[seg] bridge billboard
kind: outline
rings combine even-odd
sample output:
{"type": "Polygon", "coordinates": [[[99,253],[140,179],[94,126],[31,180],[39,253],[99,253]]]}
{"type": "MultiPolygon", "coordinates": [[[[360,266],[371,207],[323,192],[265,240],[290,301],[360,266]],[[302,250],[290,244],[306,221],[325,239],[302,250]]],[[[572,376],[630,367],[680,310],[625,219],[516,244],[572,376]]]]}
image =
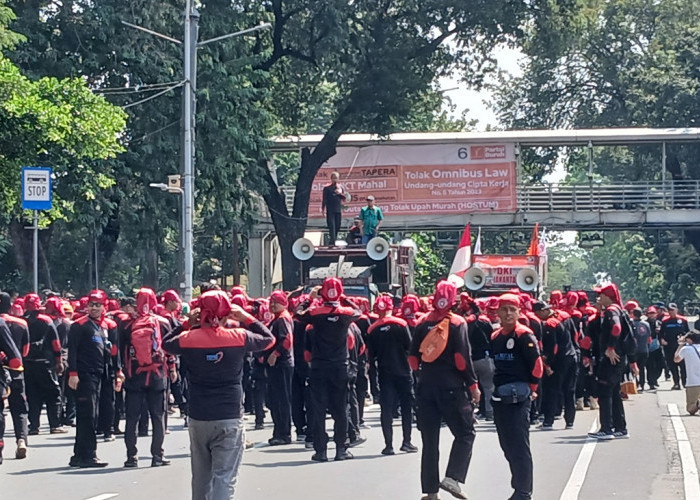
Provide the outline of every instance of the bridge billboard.
{"type": "Polygon", "coordinates": [[[340,182],[351,195],[351,201],[346,204],[345,215],[356,215],[365,204],[366,197],[371,194],[386,215],[405,215],[438,216],[446,214],[512,212],[516,211],[516,164],[514,144],[478,144],[448,144],[416,145],[381,145],[362,147],[339,147],[336,154],[319,171],[313,183],[309,212],[310,219],[322,217],[321,205],[323,187],[329,183],[331,173],[337,171],[340,175],[340,182]]]}

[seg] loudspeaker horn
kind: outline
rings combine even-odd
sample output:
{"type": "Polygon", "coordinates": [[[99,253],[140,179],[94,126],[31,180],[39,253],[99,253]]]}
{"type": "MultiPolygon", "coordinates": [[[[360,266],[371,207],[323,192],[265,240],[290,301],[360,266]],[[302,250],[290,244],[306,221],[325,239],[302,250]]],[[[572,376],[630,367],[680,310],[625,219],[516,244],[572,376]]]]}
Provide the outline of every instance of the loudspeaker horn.
{"type": "Polygon", "coordinates": [[[380,237],[375,237],[370,240],[367,244],[366,251],[367,255],[373,260],[379,261],[384,259],[388,256],[389,250],[389,245],[387,241],[380,237]]]}
{"type": "Polygon", "coordinates": [[[464,282],[467,289],[475,291],[475,290],[479,290],[484,287],[485,283],[485,274],[481,268],[476,267],[472,267],[465,273],[464,278],[464,282]]]}
{"type": "Polygon", "coordinates": [[[298,238],[293,245],[292,250],[293,255],[299,260],[304,261],[311,259],[314,254],[315,249],[312,241],[306,238],[298,238]]]}
{"type": "Polygon", "coordinates": [[[516,279],[516,283],[519,288],[524,291],[531,291],[535,290],[538,284],[539,280],[538,274],[534,269],[530,268],[525,268],[518,272],[516,279]]]}

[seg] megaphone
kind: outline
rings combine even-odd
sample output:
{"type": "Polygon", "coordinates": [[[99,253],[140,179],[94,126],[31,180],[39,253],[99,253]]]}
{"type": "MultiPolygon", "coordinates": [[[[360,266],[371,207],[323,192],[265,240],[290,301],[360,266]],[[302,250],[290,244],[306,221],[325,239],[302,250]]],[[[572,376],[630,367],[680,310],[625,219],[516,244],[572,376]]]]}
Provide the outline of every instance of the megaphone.
{"type": "Polygon", "coordinates": [[[535,290],[538,284],[539,280],[537,273],[534,269],[530,268],[524,268],[517,273],[516,279],[516,283],[519,288],[524,291],[531,291],[535,290]]]}
{"type": "Polygon", "coordinates": [[[296,240],[292,247],[292,252],[295,257],[300,260],[303,261],[309,260],[314,254],[315,249],[312,241],[303,237],[296,240]]]}
{"type": "Polygon", "coordinates": [[[481,268],[473,267],[467,271],[464,276],[464,282],[467,289],[475,291],[480,289],[484,287],[485,283],[485,274],[481,268]]]}
{"type": "Polygon", "coordinates": [[[375,237],[370,240],[367,244],[366,251],[367,255],[373,260],[379,261],[384,259],[388,256],[389,250],[389,245],[387,241],[380,237],[375,237]]]}

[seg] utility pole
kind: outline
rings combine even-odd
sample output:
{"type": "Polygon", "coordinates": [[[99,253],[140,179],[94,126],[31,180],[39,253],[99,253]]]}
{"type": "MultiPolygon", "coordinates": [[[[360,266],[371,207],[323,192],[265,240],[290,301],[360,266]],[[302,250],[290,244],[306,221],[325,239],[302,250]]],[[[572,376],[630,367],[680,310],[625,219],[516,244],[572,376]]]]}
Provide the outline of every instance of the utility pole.
{"type": "Polygon", "coordinates": [[[182,284],[184,301],[190,302],[192,298],[194,266],[193,255],[194,188],[195,184],[195,126],[196,102],[197,48],[210,43],[261,30],[270,28],[272,24],[264,23],[254,27],[199,42],[198,25],[200,14],[192,5],[192,0],[186,0],[186,6],[184,16],[184,42],[146,28],[122,21],[125,25],[178,44],[182,44],[184,52],[183,107],[182,117],[183,129],[182,154],[182,169],[183,173],[182,180],[183,246],[184,274],[182,284]]]}
{"type": "Polygon", "coordinates": [[[193,83],[196,72],[196,50],[198,13],[193,16],[191,0],[186,0],[184,36],[184,70],[183,115],[183,193],[182,201],[183,205],[184,263],[183,300],[188,303],[192,300],[193,278],[193,238],[194,198],[194,104],[195,97],[193,83]]]}

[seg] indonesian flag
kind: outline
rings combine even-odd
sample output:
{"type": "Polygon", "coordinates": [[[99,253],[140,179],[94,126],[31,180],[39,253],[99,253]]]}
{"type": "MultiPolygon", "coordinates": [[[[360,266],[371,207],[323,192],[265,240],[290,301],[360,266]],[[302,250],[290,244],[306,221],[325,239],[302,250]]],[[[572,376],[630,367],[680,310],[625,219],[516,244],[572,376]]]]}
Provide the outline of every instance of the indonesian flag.
{"type": "Polygon", "coordinates": [[[531,240],[528,250],[526,255],[531,256],[539,256],[540,254],[539,246],[540,242],[539,235],[539,223],[536,223],[533,229],[531,240]]]}
{"type": "Polygon", "coordinates": [[[481,247],[481,227],[479,227],[478,230],[478,234],[474,247],[473,255],[480,255],[482,254],[481,247]]]}
{"type": "Polygon", "coordinates": [[[464,274],[471,265],[471,245],[470,224],[469,222],[466,226],[462,236],[455,256],[449,272],[449,276],[455,275],[456,276],[463,277],[464,274]]]}

